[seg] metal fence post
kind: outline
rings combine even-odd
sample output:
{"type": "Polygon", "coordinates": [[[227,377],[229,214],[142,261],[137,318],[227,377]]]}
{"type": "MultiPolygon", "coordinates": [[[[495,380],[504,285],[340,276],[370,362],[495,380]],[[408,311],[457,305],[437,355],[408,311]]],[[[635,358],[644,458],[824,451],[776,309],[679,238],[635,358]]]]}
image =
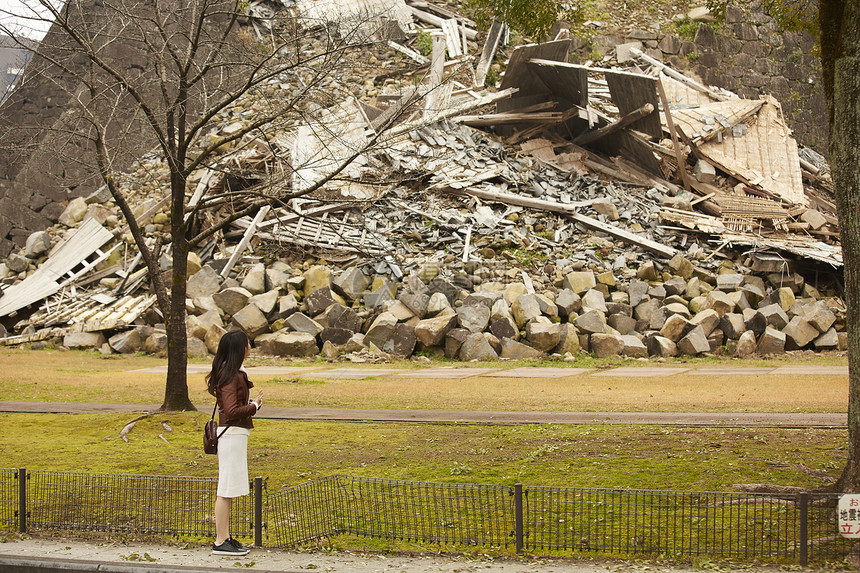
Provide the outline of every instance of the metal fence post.
{"type": "Polygon", "coordinates": [[[27,510],[26,487],[26,468],[19,468],[18,472],[19,490],[19,533],[26,533],[27,529],[27,510]]]}
{"type": "Polygon", "coordinates": [[[262,532],[263,527],[262,522],[262,509],[263,505],[262,500],[262,486],[263,478],[258,476],[254,478],[254,545],[261,548],[263,543],[262,541],[263,537],[262,532]]]}
{"type": "Polygon", "coordinates": [[[523,516],[523,488],[521,483],[516,483],[514,489],[515,513],[515,533],[516,553],[520,555],[523,551],[524,543],[523,516]]]}
{"type": "Polygon", "coordinates": [[[808,518],[809,494],[805,492],[799,494],[799,509],[800,513],[799,520],[799,541],[800,547],[799,556],[800,566],[808,566],[808,518]]]}

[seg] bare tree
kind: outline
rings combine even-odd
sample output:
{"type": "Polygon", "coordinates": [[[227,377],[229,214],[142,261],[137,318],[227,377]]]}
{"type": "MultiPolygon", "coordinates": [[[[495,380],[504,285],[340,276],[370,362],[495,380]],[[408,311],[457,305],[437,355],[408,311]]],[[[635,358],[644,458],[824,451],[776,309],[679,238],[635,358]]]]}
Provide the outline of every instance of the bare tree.
{"type": "Polygon", "coordinates": [[[847,307],[846,327],[848,335],[849,379],[848,424],[848,460],[836,487],[839,492],[860,492],[860,364],[860,266],[860,245],[856,239],[860,234],[860,181],[857,166],[860,161],[860,7],[855,0],[821,0],[819,15],[822,63],[825,92],[829,107],[830,147],[830,161],[838,211],[844,263],[845,290],[847,307]]]}
{"type": "MultiPolygon", "coordinates": [[[[53,27],[37,51],[38,62],[26,74],[61,86],[76,103],[51,128],[64,135],[71,148],[81,150],[66,159],[92,166],[120,209],[149,272],[150,281],[165,320],[168,342],[168,372],[162,410],[193,409],[187,386],[186,286],[188,253],[229,224],[270,204],[285,204],[289,199],[313,192],[343,173],[354,159],[380,143],[381,137],[399,114],[394,114],[371,134],[342,145],[335,161],[298,186],[293,183],[299,168],[286,154],[288,134],[298,125],[311,126],[313,132],[333,129],[314,120],[313,112],[343,101],[351,95],[344,74],[363,75],[372,66],[366,54],[376,35],[372,27],[385,25],[376,15],[360,14],[331,26],[325,14],[317,26],[306,20],[302,26],[293,14],[251,11],[246,1],[229,0],[69,0],[61,9],[51,0],[30,0],[30,18],[53,20],[53,27]],[[124,171],[141,150],[142,142],[153,147],[167,169],[169,214],[169,246],[173,265],[166,275],[159,270],[159,260],[167,244],[149,244],[134,211],[124,171]],[[286,174],[272,173],[266,180],[234,186],[190,204],[189,180],[195,171],[216,166],[219,156],[250,143],[266,146],[268,155],[280,160],[286,174]],[[195,228],[195,216],[206,210],[221,210],[222,216],[195,228]],[[254,112],[234,115],[238,108],[254,112]]],[[[0,22],[0,30],[14,36],[14,30],[0,22]]],[[[337,141],[340,135],[334,132],[329,141],[337,141]]],[[[153,174],[154,183],[165,180],[153,174]]]]}

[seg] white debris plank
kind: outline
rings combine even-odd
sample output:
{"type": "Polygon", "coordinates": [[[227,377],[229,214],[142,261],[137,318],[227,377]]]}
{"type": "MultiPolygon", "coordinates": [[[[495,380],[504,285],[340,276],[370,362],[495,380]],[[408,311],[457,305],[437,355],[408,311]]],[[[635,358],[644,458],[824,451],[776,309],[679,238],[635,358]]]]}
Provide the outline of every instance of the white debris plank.
{"type": "Polygon", "coordinates": [[[256,230],[257,225],[266,217],[270,209],[270,205],[265,205],[258,212],[248,228],[239,244],[235,248],[228,262],[219,274],[223,277],[227,277],[239,258],[247,247],[256,230]]]}
{"type": "Polygon", "coordinates": [[[0,316],[5,316],[53,294],[62,287],[57,280],[74,268],[107,242],[113,239],[114,235],[92,218],[85,221],[65,243],[59,246],[37,270],[23,281],[6,289],[0,301],[0,316]]]}

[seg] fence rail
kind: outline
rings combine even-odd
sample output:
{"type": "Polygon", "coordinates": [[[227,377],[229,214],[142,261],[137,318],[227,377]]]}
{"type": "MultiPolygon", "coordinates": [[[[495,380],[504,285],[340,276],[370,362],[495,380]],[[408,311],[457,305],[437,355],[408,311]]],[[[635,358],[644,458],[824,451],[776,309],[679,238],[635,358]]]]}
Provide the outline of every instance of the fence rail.
{"type": "MultiPolygon", "coordinates": [[[[435,483],[345,476],[338,475],[267,494],[263,478],[255,478],[250,496],[239,498],[233,506],[231,529],[238,538],[253,538],[256,545],[295,547],[320,538],[342,534],[434,544],[474,546],[582,555],[707,557],[727,559],[807,563],[841,560],[848,554],[853,542],[839,536],[836,512],[837,494],[770,495],[729,492],[693,492],[435,483]]],[[[207,537],[214,535],[213,509],[217,482],[214,478],[96,474],[0,469],[0,526],[21,529],[112,532],[127,531],[143,534],[207,537]]]]}

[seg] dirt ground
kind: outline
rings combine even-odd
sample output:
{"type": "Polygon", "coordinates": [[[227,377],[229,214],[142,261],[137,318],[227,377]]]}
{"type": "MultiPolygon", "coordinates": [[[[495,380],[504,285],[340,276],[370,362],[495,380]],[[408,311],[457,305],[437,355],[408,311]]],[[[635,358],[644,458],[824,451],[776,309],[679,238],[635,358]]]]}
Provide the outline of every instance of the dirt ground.
{"type": "MultiPolygon", "coordinates": [[[[253,549],[248,556],[237,558],[212,556],[208,547],[198,546],[187,548],[141,543],[98,543],[68,539],[30,538],[0,543],[0,571],[12,562],[12,557],[25,557],[28,561],[61,559],[66,562],[95,562],[128,568],[139,564],[142,571],[154,566],[162,568],[177,566],[192,568],[188,572],[238,568],[259,571],[294,571],[313,570],[342,573],[425,573],[430,572],[453,573],[595,573],[633,571],[684,573],[709,569],[729,573],[733,571],[772,573],[783,570],[777,567],[721,564],[706,562],[685,566],[674,566],[648,561],[583,561],[540,558],[494,559],[487,556],[455,556],[429,555],[411,556],[352,553],[298,553],[267,549],[253,549]]],[[[800,571],[800,567],[792,566],[791,571],[800,571]]]]}

